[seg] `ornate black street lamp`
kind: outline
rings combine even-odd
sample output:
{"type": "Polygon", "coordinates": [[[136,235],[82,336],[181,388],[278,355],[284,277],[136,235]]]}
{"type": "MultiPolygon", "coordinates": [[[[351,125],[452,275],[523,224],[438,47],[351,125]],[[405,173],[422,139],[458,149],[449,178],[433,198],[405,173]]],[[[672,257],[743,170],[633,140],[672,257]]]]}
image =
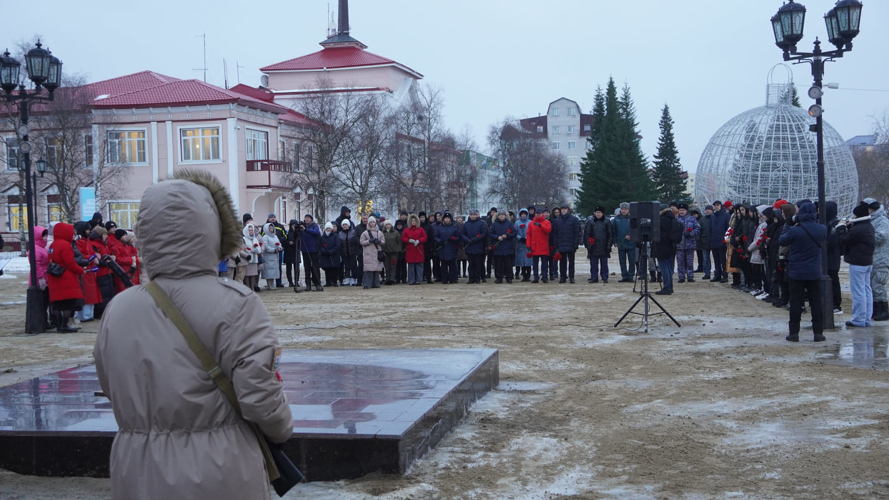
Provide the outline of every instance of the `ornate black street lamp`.
{"type": "MultiPolygon", "coordinates": [[[[814,84],[807,94],[817,102],[809,108],[809,114],[816,119],[816,124],[810,127],[811,131],[816,133],[817,147],[817,170],[819,217],[820,223],[827,226],[824,162],[822,89],[824,63],[843,57],[844,53],[852,50],[852,41],[859,33],[862,4],[859,0],[840,0],[824,17],[830,43],[837,47],[834,51],[821,51],[821,43],[816,37],[813,53],[801,53],[797,51],[797,43],[802,40],[805,23],[806,8],[793,0],[788,0],[771,19],[776,44],[783,52],[783,61],[792,61],[796,64],[807,63],[811,65],[814,84]]],[[[822,251],[822,288],[824,319],[824,328],[835,328],[834,322],[831,280],[827,274],[827,251],[822,251]]]]}
{"type": "MultiPolygon", "coordinates": [[[[29,140],[30,128],[28,127],[30,103],[36,101],[53,101],[55,91],[61,84],[62,62],[53,56],[49,50],[42,48],[42,44],[38,41],[35,47],[26,54],[25,59],[28,76],[35,88],[29,92],[20,78],[21,64],[6,51],[0,58],[0,86],[5,92],[8,103],[18,101],[20,116],[20,124],[16,130],[21,138],[20,150],[23,155],[22,167],[24,171],[26,187],[25,192],[27,208],[28,232],[28,243],[31,284],[27,292],[26,323],[26,333],[41,333],[45,331],[45,308],[37,279],[35,256],[35,242],[33,232],[35,220],[31,172],[31,163],[30,154],[33,148],[29,140]],[[49,92],[47,96],[41,95],[43,87],[49,92]],[[13,93],[18,87],[18,94],[13,93]]],[[[45,172],[46,161],[38,160],[38,171],[45,172]]],[[[36,188],[36,177],[33,182],[36,188]]]]}

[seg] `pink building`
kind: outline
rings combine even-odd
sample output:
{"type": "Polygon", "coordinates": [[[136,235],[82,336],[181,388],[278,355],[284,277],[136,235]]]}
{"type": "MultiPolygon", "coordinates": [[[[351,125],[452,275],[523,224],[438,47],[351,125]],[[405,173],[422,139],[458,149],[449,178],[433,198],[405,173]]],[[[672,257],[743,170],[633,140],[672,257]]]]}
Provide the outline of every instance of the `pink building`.
{"type": "MultiPolygon", "coordinates": [[[[314,124],[296,111],[298,98],[321,90],[314,87],[323,75],[338,92],[367,92],[387,94],[395,105],[416,98],[416,82],[423,76],[404,65],[366,51],[366,46],[349,35],[347,0],[340,0],[339,30],[322,43],[321,51],[262,68],[264,86],[255,89],[241,84],[227,90],[195,79],[183,80],[148,71],[56,91],[56,103],[32,106],[32,161],[45,157],[51,169],[66,175],[52,174],[37,179],[36,214],[39,225],[61,220],[89,220],[93,214],[80,206],[80,188],[95,188],[95,209],[124,229],[134,227],[143,191],[150,185],[166,179],[182,168],[199,168],[213,173],[229,188],[238,214],[250,213],[261,222],[273,211],[283,223],[315,211],[312,193],[302,193],[292,174],[314,158],[311,145],[302,140],[301,132],[314,124]]],[[[26,223],[15,122],[18,112],[14,105],[0,105],[0,229],[8,245],[17,247],[20,231],[26,223]]]]}

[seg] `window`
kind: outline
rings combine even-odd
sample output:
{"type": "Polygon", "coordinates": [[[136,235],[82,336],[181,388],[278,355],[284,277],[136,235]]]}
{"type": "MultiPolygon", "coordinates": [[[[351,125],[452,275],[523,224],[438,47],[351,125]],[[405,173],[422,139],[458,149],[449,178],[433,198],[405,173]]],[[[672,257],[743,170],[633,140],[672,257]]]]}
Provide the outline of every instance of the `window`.
{"type": "Polygon", "coordinates": [[[62,222],[62,214],[61,207],[59,203],[47,203],[47,211],[49,222],[62,222]]]}
{"type": "Polygon", "coordinates": [[[18,155],[19,151],[19,143],[17,138],[6,138],[6,170],[17,170],[19,163],[18,155]]]}
{"type": "Polygon", "coordinates": [[[572,125],[569,125],[567,128],[567,133],[572,134],[576,132],[576,127],[572,125]]]}
{"type": "Polygon", "coordinates": [[[219,128],[201,128],[197,129],[180,129],[181,145],[181,162],[194,162],[220,160],[220,132],[219,128]]]}
{"type": "Polygon", "coordinates": [[[560,126],[552,126],[553,134],[560,134],[560,126]]]}
{"type": "Polygon", "coordinates": [[[293,168],[293,171],[297,173],[300,172],[300,159],[302,152],[301,142],[295,141],[293,143],[293,152],[292,150],[293,158],[292,164],[293,168]]]}
{"type": "Polygon", "coordinates": [[[572,196],[576,196],[575,197],[579,194],[578,193],[577,189],[572,188],[570,191],[572,196]]]}
{"type": "Polygon", "coordinates": [[[88,168],[93,167],[94,163],[93,150],[93,138],[91,134],[86,134],[84,137],[84,157],[85,167],[88,168]]]}
{"type": "Polygon", "coordinates": [[[146,131],[116,131],[107,133],[108,151],[107,159],[109,163],[116,164],[142,164],[147,163],[146,144],[146,131]]]}
{"type": "Polygon", "coordinates": [[[10,232],[17,232],[22,230],[27,227],[27,207],[23,204],[20,208],[16,197],[14,204],[12,200],[13,197],[9,197],[10,199],[7,204],[8,210],[8,214],[9,228],[10,232]]]}
{"type": "Polygon", "coordinates": [[[575,116],[576,114],[576,108],[572,107],[571,107],[569,108],[568,109],[568,116],[575,116]]]}
{"type": "Polygon", "coordinates": [[[558,108],[552,108],[552,116],[559,116],[560,114],[560,109],[558,108]]]}
{"type": "Polygon", "coordinates": [[[540,126],[537,126],[537,132],[539,133],[543,133],[544,131],[544,127],[542,125],[538,125],[540,126]]]}
{"type": "Polygon", "coordinates": [[[569,181],[576,181],[577,179],[577,174],[575,173],[569,173],[569,181]]]}
{"type": "Polygon", "coordinates": [[[247,148],[246,157],[247,160],[264,160],[268,159],[268,133],[263,131],[248,129],[246,131],[247,148]]]}
{"type": "Polygon", "coordinates": [[[569,141],[568,144],[568,149],[571,150],[575,150],[576,148],[576,142],[574,141],[569,141]]]}
{"type": "Polygon", "coordinates": [[[119,228],[134,228],[136,223],[138,213],[140,205],[140,202],[109,202],[110,216],[110,220],[116,222],[119,228]]]}
{"type": "Polygon", "coordinates": [[[46,160],[49,168],[55,169],[59,167],[63,159],[62,156],[62,142],[60,138],[54,137],[46,137],[45,140],[46,160]]]}
{"type": "Polygon", "coordinates": [[[281,161],[286,161],[286,144],[284,140],[279,140],[278,145],[278,160],[281,161]]]}
{"type": "Polygon", "coordinates": [[[569,165],[577,165],[577,157],[575,156],[570,156],[569,158],[568,156],[568,161],[569,165]]]}
{"type": "Polygon", "coordinates": [[[585,124],[583,129],[585,133],[586,132],[590,132],[591,130],[591,125],[587,124],[585,124]]]}
{"type": "Polygon", "coordinates": [[[553,142],[552,145],[552,149],[555,150],[559,150],[560,148],[560,143],[558,142],[553,142]]]}

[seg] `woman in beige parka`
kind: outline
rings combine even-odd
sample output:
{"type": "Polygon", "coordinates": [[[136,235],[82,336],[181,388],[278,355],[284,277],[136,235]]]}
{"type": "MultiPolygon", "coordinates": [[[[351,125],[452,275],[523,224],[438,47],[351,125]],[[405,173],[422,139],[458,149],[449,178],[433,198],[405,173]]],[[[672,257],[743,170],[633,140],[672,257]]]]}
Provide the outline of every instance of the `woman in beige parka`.
{"type": "Polygon", "coordinates": [[[133,287],[116,296],[105,312],[94,352],[99,383],[110,400],[119,429],[112,447],[110,459],[112,494],[115,499],[270,499],[268,478],[258,441],[245,420],[256,423],[269,440],[282,443],[292,436],[292,416],[276,372],[278,347],[280,343],[267,310],[256,294],[239,283],[216,277],[219,258],[234,253],[241,244],[241,231],[226,190],[211,174],[185,170],[172,179],[149,187],[142,198],[136,230],[149,279],[160,285],[232,382],[244,417],[238,415],[187,344],[184,336],[159,308],[144,286],[133,287]],[[168,230],[184,222],[202,231],[193,240],[200,244],[182,245],[180,233],[168,230]]]}

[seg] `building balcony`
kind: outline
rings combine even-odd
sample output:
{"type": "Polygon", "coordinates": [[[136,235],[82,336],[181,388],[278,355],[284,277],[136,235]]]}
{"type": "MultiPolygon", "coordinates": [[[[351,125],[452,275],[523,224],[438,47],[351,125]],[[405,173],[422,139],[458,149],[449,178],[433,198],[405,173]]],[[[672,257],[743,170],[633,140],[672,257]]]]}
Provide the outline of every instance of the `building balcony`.
{"type": "Polygon", "coordinates": [[[293,182],[290,178],[294,171],[292,162],[269,160],[246,160],[247,188],[254,189],[274,189],[291,191],[293,182]]]}

